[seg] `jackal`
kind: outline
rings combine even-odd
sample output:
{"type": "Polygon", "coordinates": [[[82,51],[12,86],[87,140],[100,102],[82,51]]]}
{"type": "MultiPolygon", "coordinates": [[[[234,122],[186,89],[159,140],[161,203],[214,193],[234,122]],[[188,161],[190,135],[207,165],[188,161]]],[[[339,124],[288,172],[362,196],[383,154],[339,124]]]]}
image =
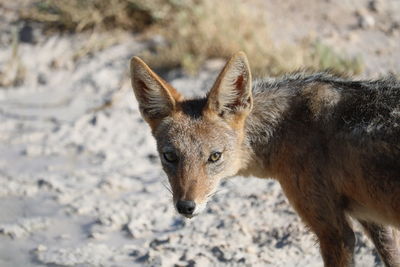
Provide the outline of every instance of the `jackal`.
{"type": "Polygon", "coordinates": [[[327,73],[304,74],[298,73],[287,75],[281,78],[257,80],[252,84],[251,74],[246,56],[242,51],[230,59],[221,72],[212,88],[204,98],[186,99],[171,86],[156,74],[138,57],[133,57],[131,61],[132,84],[141,114],[150,127],[155,138],[163,167],[168,177],[173,194],[174,205],[179,213],[188,218],[196,215],[204,209],[208,198],[215,190],[222,178],[238,175],[277,179],[289,201],[305,223],[316,234],[325,266],[348,266],[353,264],[353,253],[355,238],[348,215],[359,221],[373,242],[383,261],[388,266],[400,266],[396,239],[390,227],[400,228],[400,82],[393,77],[372,81],[354,81],[327,73]]]}

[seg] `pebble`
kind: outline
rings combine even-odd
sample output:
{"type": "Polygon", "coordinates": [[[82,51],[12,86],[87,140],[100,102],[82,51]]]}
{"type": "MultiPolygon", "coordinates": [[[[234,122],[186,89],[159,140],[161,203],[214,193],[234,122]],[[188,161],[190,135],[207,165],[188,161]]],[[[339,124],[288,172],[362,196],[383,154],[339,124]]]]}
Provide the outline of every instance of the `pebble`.
{"type": "Polygon", "coordinates": [[[383,11],[384,7],[385,1],[379,0],[370,0],[368,3],[368,9],[372,11],[377,13],[381,13],[383,11]]]}
{"type": "Polygon", "coordinates": [[[374,27],[375,25],[375,20],[373,16],[368,13],[369,12],[363,9],[359,9],[361,10],[356,11],[356,15],[358,20],[358,26],[363,29],[369,29],[374,27]]]}
{"type": "Polygon", "coordinates": [[[47,246],[46,246],[42,244],[41,244],[37,246],[36,251],[41,252],[42,251],[46,251],[47,250],[47,246]]]}

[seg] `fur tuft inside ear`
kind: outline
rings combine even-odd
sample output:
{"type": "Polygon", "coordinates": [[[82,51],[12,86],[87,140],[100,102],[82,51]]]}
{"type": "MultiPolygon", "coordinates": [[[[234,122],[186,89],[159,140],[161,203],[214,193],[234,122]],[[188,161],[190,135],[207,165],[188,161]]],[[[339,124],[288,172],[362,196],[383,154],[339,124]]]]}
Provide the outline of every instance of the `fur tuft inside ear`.
{"type": "Polygon", "coordinates": [[[164,81],[157,75],[138,57],[133,57],[131,60],[131,80],[133,89],[138,102],[140,111],[145,120],[149,122],[150,124],[156,120],[158,120],[170,115],[176,107],[176,102],[182,99],[182,96],[173,88],[164,81]]]}
{"type": "Polygon", "coordinates": [[[225,66],[219,75],[213,87],[210,91],[207,98],[207,104],[206,108],[222,117],[229,115],[227,114],[236,115],[240,115],[247,114],[251,111],[252,105],[251,78],[251,74],[247,58],[243,52],[239,52],[232,57],[225,66]]]}

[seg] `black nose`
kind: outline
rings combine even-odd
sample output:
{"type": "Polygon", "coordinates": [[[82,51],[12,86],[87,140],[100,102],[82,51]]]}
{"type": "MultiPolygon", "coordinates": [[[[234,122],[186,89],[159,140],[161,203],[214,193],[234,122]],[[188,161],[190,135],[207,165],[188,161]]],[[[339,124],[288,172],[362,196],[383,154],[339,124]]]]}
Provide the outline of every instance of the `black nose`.
{"type": "Polygon", "coordinates": [[[192,215],[195,209],[196,204],[195,203],[194,201],[180,200],[179,200],[176,205],[177,209],[180,214],[188,215],[192,215]]]}

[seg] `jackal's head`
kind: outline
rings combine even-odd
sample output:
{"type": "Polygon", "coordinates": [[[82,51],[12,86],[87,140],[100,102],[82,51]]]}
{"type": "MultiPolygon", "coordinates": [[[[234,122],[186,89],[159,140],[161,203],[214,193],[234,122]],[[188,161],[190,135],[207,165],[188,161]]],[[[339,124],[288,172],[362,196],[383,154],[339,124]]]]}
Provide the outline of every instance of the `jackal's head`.
{"type": "Polygon", "coordinates": [[[131,70],[132,84],[141,114],[150,126],[155,137],[163,168],[168,176],[173,195],[173,200],[178,212],[187,217],[191,217],[197,214],[205,207],[208,197],[212,195],[222,178],[235,175],[241,167],[246,157],[243,146],[245,121],[252,108],[251,81],[251,76],[246,56],[243,52],[239,52],[230,59],[221,72],[214,85],[205,98],[187,100],[171,86],[153,72],[138,56],[131,59],[131,70]]]}

